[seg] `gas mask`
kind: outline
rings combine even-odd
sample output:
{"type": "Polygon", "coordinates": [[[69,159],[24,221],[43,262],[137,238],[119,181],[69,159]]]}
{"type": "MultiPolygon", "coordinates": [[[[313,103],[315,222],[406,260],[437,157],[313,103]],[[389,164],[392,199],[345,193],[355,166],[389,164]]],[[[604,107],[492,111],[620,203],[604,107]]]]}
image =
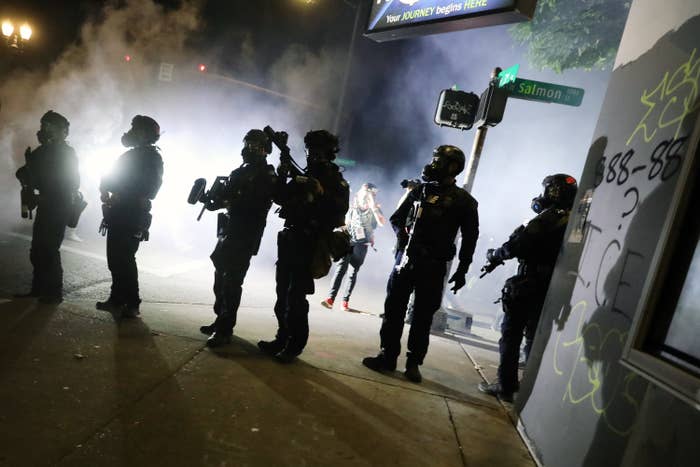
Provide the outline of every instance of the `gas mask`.
{"type": "Polygon", "coordinates": [[[531,209],[537,214],[541,213],[552,205],[552,200],[543,194],[542,194],[532,199],[531,205],[531,209]]]}
{"type": "Polygon", "coordinates": [[[134,129],[132,128],[127,132],[123,134],[121,138],[121,142],[123,146],[129,148],[138,146],[138,141],[134,133],[134,129]]]}
{"type": "Polygon", "coordinates": [[[264,147],[260,143],[252,141],[245,141],[244,147],[241,151],[241,155],[244,163],[255,163],[265,159],[266,153],[264,147]]]}
{"type": "Polygon", "coordinates": [[[40,129],[36,134],[38,142],[42,145],[48,144],[51,140],[50,135],[46,130],[42,129],[40,129]]]}
{"type": "Polygon", "coordinates": [[[312,166],[319,166],[328,163],[328,159],[325,152],[316,148],[310,149],[307,148],[307,166],[311,167],[312,166]]]}
{"type": "Polygon", "coordinates": [[[445,179],[450,175],[449,164],[444,158],[438,157],[433,157],[432,162],[424,167],[422,173],[422,179],[427,182],[439,182],[445,179]]]}
{"type": "Polygon", "coordinates": [[[40,130],[36,134],[38,142],[43,145],[50,144],[55,142],[64,140],[66,136],[66,132],[54,126],[49,123],[42,123],[40,130]]]}

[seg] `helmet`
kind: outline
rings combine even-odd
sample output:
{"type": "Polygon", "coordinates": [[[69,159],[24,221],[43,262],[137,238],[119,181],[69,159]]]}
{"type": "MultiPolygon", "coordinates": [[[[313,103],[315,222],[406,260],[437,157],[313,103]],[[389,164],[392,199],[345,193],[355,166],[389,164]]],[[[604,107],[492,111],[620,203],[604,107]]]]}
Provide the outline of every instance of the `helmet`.
{"type": "Polygon", "coordinates": [[[540,196],[533,199],[531,207],[537,214],[552,206],[562,209],[571,209],[578,188],[576,179],[570,175],[564,174],[555,174],[545,177],[542,182],[543,192],[540,196]]]}
{"type": "Polygon", "coordinates": [[[335,159],[335,155],[339,150],[339,138],[326,130],[312,130],[305,135],[304,142],[309,154],[309,155],[320,156],[318,155],[324,156],[327,160],[331,160],[335,159]]]}
{"type": "Polygon", "coordinates": [[[461,149],[455,146],[449,145],[442,145],[434,150],[433,155],[435,157],[443,157],[447,159],[451,163],[457,163],[457,169],[450,175],[456,175],[460,173],[464,170],[466,159],[464,154],[461,149]]]}
{"type": "Polygon", "coordinates": [[[62,141],[67,138],[69,131],[69,121],[62,115],[52,110],[48,110],[40,119],[41,128],[37,133],[37,137],[40,143],[44,144],[57,141],[58,140],[62,141]]]}
{"type": "Polygon", "coordinates": [[[263,149],[266,155],[272,153],[272,144],[270,140],[266,134],[262,130],[256,129],[250,129],[246,134],[243,140],[244,144],[253,146],[257,145],[263,149]]]}
{"type": "Polygon", "coordinates": [[[144,134],[144,138],[147,140],[148,144],[153,144],[159,140],[160,136],[160,127],[158,123],[152,118],[147,116],[140,115],[136,115],[132,120],[132,128],[134,129],[141,130],[144,134]]]}
{"type": "Polygon", "coordinates": [[[58,113],[52,110],[50,110],[41,117],[40,123],[52,125],[60,129],[64,130],[67,135],[69,128],[69,121],[65,117],[58,113]]]}
{"type": "Polygon", "coordinates": [[[464,168],[466,159],[464,154],[458,147],[450,145],[442,145],[434,149],[433,154],[433,159],[430,164],[426,165],[423,170],[422,177],[425,181],[435,181],[440,182],[446,178],[458,175],[464,168]]]}
{"type": "Polygon", "coordinates": [[[135,147],[143,145],[151,145],[156,143],[160,137],[160,128],[158,123],[151,117],[140,115],[136,115],[132,120],[130,130],[122,136],[122,144],[126,147],[135,147]]]}

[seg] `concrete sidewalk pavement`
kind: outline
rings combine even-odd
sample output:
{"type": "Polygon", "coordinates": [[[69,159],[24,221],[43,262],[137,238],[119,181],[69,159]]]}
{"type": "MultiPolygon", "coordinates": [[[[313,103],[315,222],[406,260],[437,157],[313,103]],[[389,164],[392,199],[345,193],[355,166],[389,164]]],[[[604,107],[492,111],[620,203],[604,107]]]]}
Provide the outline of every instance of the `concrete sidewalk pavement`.
{"type": "Polygon", "coordinates": [[[141,465],[196,466],[287,465],[526,466],[535,465],[500,403],[474,389],[481,378],[462,345],[458,341],[432,336],[430,352],[422,369],[424,381],[420,386],[406,381],[401,373],[383,376],[361,366],[361,357],[377,353],[379,318],[370,315],[327,311],[313,304],[310,316],[311,335],[306,351],[295,364],[282,365],[258,352],[256,341],[273,337],[277,323],[270,308],[241,308],[233,344],[216,351],[207,350],[197,328],[213,318],[209,306],[143,303],[141,319],[115,321],[112,315],[94,310],[92,302],[71,301],[56,307],[41,306],[32,300],[0,300],[0,465],[16,466],[43,465],[141,465]]]}

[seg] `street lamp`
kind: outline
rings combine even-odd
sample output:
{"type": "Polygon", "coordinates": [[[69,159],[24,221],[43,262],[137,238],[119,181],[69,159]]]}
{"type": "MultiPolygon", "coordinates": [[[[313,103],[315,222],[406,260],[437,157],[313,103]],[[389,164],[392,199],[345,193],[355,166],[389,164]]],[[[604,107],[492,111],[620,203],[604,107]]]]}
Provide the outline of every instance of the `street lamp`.
{"type": "Polygon", "coordinates": [[[26,41],[30,40],[33,33],[32,29],[26,21],[18,28],[9,20],[3,20],[1,27],[2,35],[5,37],[7,46],[14,49],[21,51],[26,41]]]}
{"type": "Polygon", "coordinates": [[[13,33],[14,31],[14,25],[9,21],[5,20],[2,24],[2,33],[4,36],[9,38],[13,33]]]}
{"type": "Polygon", "coordinates": [[[26,41],[30,39],[32,35],[32,30],[30,26],[26,23],[24,23],[20,28],[20,36],[22,40],[26,41]]]}

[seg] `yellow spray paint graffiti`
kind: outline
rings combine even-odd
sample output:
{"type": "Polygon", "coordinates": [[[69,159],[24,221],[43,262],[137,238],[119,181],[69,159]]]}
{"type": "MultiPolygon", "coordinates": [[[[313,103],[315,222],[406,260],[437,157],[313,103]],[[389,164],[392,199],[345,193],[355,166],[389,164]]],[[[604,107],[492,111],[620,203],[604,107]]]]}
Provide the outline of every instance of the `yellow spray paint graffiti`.
{"type": "Polygon", "coordinates": [[[637,133],[641,132],[645,143],[649,143],[654,137],[658,129],[675,126],[676,128],[674,138],[678,138],[684,119],[699,108],[698,96],[700,77],[700,57],[696,57],[697,49],[693,49],[688,60],[679,66],[672,74],[667,71],[657,86],[650,91],[645,89],[640,99],[642,104],[648,109],[625,143],[629,146],[637,133]]]}
{"type": "Polygon", "coordinates": [[[555,373],[567,379],[562,400],[575,405],[589,403],[591,408],[612,431],[622,436],[626,436],[631,432],[639,407],[639,403],[636,394],[643,393],[639,388],[639,384],[646,384],[634,373],[624,369],[618,364],[617,359],[625,343],[627,333],[615,328],[605,329],[595,322],[587,322],[587,301],[580,301],[571,309],[571,317],[578,315],[575,336],[567,339],[562,332],[558,334],[553,353],[553,368],[555,373]],[[625,413],[629,416],[616,418],[612,412],[625,413]]]}

